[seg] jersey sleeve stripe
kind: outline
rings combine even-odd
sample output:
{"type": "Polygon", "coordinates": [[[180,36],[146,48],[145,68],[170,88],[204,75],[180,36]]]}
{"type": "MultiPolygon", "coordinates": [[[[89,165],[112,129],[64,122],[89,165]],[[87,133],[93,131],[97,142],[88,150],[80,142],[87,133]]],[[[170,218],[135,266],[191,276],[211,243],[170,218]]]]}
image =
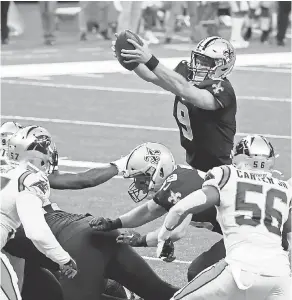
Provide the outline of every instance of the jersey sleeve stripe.
{"type": "Polygon", "coordinates": [[[222,102],[216,97],[214,97],[215,99],[221,107],[222,108],[224,108],[224,106],[222,102]]]}
{"type": "Polygon", "coordinates": [[[25,188],[24,181],[29,174],[31,174],[31,172],[29,171],[24,172],[19,178],[18,181],[18,191],[20,192],[24,190],[25,188]]]}
{"type": "Polygon", "coordinates": [[[222,190],[229,180],[231,174],[231,170],[230,170],[229,166],[225,166],[227,165],[219,167],[222,169],[223,174],[221,179],[218,185],[220,189],[221,190],[222,190]]]}

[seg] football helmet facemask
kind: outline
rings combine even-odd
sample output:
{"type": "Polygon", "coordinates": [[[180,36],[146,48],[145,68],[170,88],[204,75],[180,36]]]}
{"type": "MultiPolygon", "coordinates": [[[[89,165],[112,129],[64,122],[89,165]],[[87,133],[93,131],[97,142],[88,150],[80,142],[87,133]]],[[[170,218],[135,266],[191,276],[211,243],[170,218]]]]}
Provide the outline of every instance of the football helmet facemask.
{"type": "Polygon", "coordinates": [[[231,72],[234,66],[236,58],[235,52],[234,48],[230,42],[220,37],[213,36],[204,39],[200,41],[195,49],[191,53],[191,60],[188,66],[189,70],[189,74],[188,79],[196,84],[198,84],[207,79],[222,79],[228,76],[231,72]]]}
{"type": "Polygon", "coordinates": [[[134,179],[133,183],[129,186],[128,192],[133,201],[138,202],[143,201],[146,197],[149,199],[153,198],[154,194],[159,190],[167,176],[173,172],[175,165],[174,157],[168,148],[159,143],[148,142],[138,146],[130,154],[127,163],[124,178],[132,178],[134,179]]]}
{"type": "Polygon", "coordinates": [[[8,145],[8,141],[12,136],[14,134],[23,127],[20,124],[16,122],[6,122],[2,124],[0,128],[1,140],[1,156],[3,157],[7,157],[8,145]]]}
{"type": "Polygon", "coordinates": [[[236,145],[233,155],[233,163],[239,168],[243,168],[252,169],[269,172],[273,172],[273,169],[275,161],[275,154],[274,149],[270,142],[263,136],[259,135],[249,135],[240,140],[236,145]]]}
{"type": "Polygon", "coordinates": [[[45,128],[37,126],[27,126],[14,134],[10,139],[8,143],[8,153],[9,157],[12,161],[19,162],[25,161],[30,163],[38,169],[42,171],[48,175],[54,170],[54,167],[58,165],[58,154],[54,143],[53,143],[51,135],[45,128]]]}

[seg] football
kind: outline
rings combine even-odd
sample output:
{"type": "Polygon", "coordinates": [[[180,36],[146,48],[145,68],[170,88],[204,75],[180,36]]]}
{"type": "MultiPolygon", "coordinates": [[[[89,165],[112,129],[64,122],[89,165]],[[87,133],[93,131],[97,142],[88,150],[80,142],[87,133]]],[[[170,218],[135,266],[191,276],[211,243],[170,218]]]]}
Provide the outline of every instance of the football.
{"type": "Polygon", "coordinates": [[[142,47],[143,43],[139,36],[133,32],[129,30],[125,30],[120,33],[119,34],[116,41],[115,48],[115,52],[118,60],[121,65],[125,68],[131,71],[135,69],[139,64],[140,63],[135,63],[125,64],[124,62],[125,58],[121,56],[121,50],[123,49],[130,50],[134,50],[135,48],[132,44],[127,41],[127,39],[131,39],[135,41],[140,45],[141,45],[142,47]]]}

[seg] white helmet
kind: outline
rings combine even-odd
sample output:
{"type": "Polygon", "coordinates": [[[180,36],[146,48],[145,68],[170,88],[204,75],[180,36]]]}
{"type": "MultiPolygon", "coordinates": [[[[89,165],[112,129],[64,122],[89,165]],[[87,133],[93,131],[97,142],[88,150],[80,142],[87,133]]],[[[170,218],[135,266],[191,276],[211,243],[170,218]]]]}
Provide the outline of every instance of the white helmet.
{"type": "Polygon", "coordinates": [[[53,167],[57,165],[58,161],[58,156],[57,151],[55,145],[52,141],[51,134],[44,128],[37,126],[27,126],[14,134],[10,139],[8,143],[8,154],[11,160],[18,162],[24,161],[29,162],[40,170],[48,174],[49,174],[53,167]]]}
{"type": "Polygon", "coordinates": [[[231,72],[234,66],[236,58],[235,52],[234,48],[230,42],[220,37],[213,36],[204,39],[199,42],[196,48],[192,51],[191,56],[191,61],[188,67],[190,72],[189,79],[190,80],[197,84],[207,79],[222,79],[228,76],[231,72]]]}
{"type": "Polygon", "coordinates": [[[129,187],[128,193],[135,202],[139,202],[147,197],[150,198],[159,190],[167,176],[171,174],[175,167],[175,160],[170,150],[165,146],[159,143],[147,142],[136,147],[130,154],[126,166],[126,170],[124,176],[126,178],[134,178],[134,182],[129,187]]]}
{"type": "Polygon", "coordinates": [[[23,128],[19,123],[15,122],[6,122],[2,124],[0,128],[1,140],[1,156],[3,157],[7,157],[8,143],[8,141],[14,133],[15,134],[19,129],[23,128]]]}
{"type": "Polygon", "coordinates": [[[240,140],[235,147],[235,150],[233,154],[233,163],[239,168],[245,168],[272,172],[274,167],[275,159],[275,154],[274,149],[270,142],[263,136],[259,135],[249,135],[240,140]]]}

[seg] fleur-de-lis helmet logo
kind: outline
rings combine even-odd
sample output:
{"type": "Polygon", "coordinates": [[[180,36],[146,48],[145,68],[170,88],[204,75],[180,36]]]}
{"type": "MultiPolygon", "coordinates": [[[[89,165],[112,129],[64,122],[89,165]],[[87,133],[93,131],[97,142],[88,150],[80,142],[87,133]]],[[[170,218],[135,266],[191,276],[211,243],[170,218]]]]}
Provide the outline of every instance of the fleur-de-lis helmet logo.
{"type": "Polygon", "coordinates": [[[149,162],[153,164],[158,164],[158,163],[160,160],[161,151],[159,150],[153,150],[147,147],[146,146],[147,152],[148,153],[144,156],[144,160],[147,162],[149,162]]]}

